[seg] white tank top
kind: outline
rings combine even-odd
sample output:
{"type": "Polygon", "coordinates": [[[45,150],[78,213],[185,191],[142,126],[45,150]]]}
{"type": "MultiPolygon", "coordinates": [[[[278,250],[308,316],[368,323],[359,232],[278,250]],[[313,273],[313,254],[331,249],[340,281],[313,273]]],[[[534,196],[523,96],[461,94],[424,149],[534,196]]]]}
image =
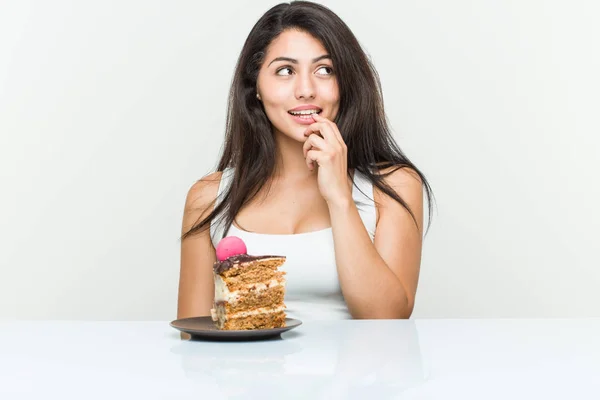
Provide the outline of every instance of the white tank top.
{"type": "MultiPolygon", "coordinates": [[[[297,234],[264,234],[244,231],[232,225],[227,236],[237,236],[246,243],[248,255],[286,255],[286,261],[280,269],[286,272],[286,292],[284,301],[287,307],[286,312],[289,317],[302,320],[343,319],[351,318],[340,289],[336,266],[332,228],[297,234]]],[[[373,199],[373,185],[365,176],[356,171],[354,176],[353,197],[364,225],[373,241],[375,233],[376,217],[375,205],[373,199]]],[[[233,178],[233,169],[229,168],[223,172],[218,192],[217,205],[233,178]]],[[[212,242],[215,248],[223,235],[224,221],[219,224],[214,218],[210,230],[212,242]]]]}

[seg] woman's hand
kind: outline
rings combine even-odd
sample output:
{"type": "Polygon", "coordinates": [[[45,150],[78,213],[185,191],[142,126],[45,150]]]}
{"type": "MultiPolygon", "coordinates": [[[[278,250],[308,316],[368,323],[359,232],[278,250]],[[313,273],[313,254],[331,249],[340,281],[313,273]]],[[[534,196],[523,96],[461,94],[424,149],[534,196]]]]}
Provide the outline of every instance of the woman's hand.
{"type": "Polygon", "coordinates": [[[321,194],[326,201],[330,205],[336,202],[344,202],[352,199],[352,192],[347,172],[347,147],[335,123],[317,114],[312,114],[313,119],[317,122],[310,125],[305,132],[304,135],[308,137],[303,146],[303,152],[308,167],[312,172],[317,166],[318,180],[318,186],[321,194]]]}

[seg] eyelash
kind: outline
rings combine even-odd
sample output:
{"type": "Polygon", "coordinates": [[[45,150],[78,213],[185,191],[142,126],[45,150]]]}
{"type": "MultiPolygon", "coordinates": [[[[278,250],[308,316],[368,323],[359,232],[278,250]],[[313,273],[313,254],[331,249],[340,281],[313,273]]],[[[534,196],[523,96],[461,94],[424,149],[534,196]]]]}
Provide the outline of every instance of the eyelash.
{"type": "MultiPolygon", "coordinates": [[[[292,70],[294,69],[290,66],[284,66],[276,71],[276,73],[278,76],[280,71],[287,69],[292,70]]],[[[318,69],[327,68],[332,71],[328,74],[325,75],[333,75],[334,73],[334,71],[332,67],[326,66],[322,66],[318,69]]],[[[290,76],[288,75],[279,75],[281,76],[290,76]]]]}

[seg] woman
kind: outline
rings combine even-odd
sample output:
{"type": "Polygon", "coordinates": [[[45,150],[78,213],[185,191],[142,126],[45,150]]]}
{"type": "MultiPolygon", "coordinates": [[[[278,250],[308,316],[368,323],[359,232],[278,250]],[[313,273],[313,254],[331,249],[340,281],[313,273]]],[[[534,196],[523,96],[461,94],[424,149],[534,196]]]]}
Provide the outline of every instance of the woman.
{"type": "Polygon", "coordinates": [[[264,14],[252,29],[239,56],[230,93],[224,150],[216,171],[195,183],[187,195],[183,219],[178,318],[209,315],[214,293],[212,270],[217,242],[227,235],[238,236],[246,242],[249,254],[268,254],[285,255],[287,315],[301,319],[376,318],[409,318],[413,310],[419,274],[423,231],[423,188],[430,200],[430,187],[423,175],[398,148],[387,125],[379,79],[357,40],[341,19],[326,7],[305,1],[277,5],[264,14]]]}

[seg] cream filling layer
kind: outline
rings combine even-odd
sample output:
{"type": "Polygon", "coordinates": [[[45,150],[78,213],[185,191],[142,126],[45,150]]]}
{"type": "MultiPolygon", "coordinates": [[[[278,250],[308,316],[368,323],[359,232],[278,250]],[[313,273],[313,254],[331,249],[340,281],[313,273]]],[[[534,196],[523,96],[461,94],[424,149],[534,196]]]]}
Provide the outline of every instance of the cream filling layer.
{"type": "MultiPolygon", "coordinates": [[[[240,290],[232,291],[229,290],[226,283],[219,275],[215,275],[214,284],[215,282],[215,296],[214,298],[215,302],[224,301],[232,304],[237,302],[242,293],[240,290]]],[[[285,281],[280,281],[276,279],[272,279],[268,284],[262,283],[255,283],[244,285],[245,289],[255,287],[255,290],[259,292],[271,287],[281,286],[285,286],[285,281]]]]}
{"type": "Polygon", "coordinates": [[[243,318],[249,316],[261,314],[268,314],[281,312],[286,309],[286,305],[282,305],[275,308],[265,307],[259,308],[252,310],[239,312],[228,314],[220,307],[217,309],[211,309],[211,319],[216,322],[218,322],[219,326],[222,327],[225,321],[234,319],[239,318],[243,318]]]}
{"type": "Polygon", "coordinates": [[[260,314],[266,314],[277,313],[286,310],[285,304],[275,308],[268,307],[264,307],[251,310],[233,313],[227,315],[227,319],[243,318],[244,317],[260,314]]]}

